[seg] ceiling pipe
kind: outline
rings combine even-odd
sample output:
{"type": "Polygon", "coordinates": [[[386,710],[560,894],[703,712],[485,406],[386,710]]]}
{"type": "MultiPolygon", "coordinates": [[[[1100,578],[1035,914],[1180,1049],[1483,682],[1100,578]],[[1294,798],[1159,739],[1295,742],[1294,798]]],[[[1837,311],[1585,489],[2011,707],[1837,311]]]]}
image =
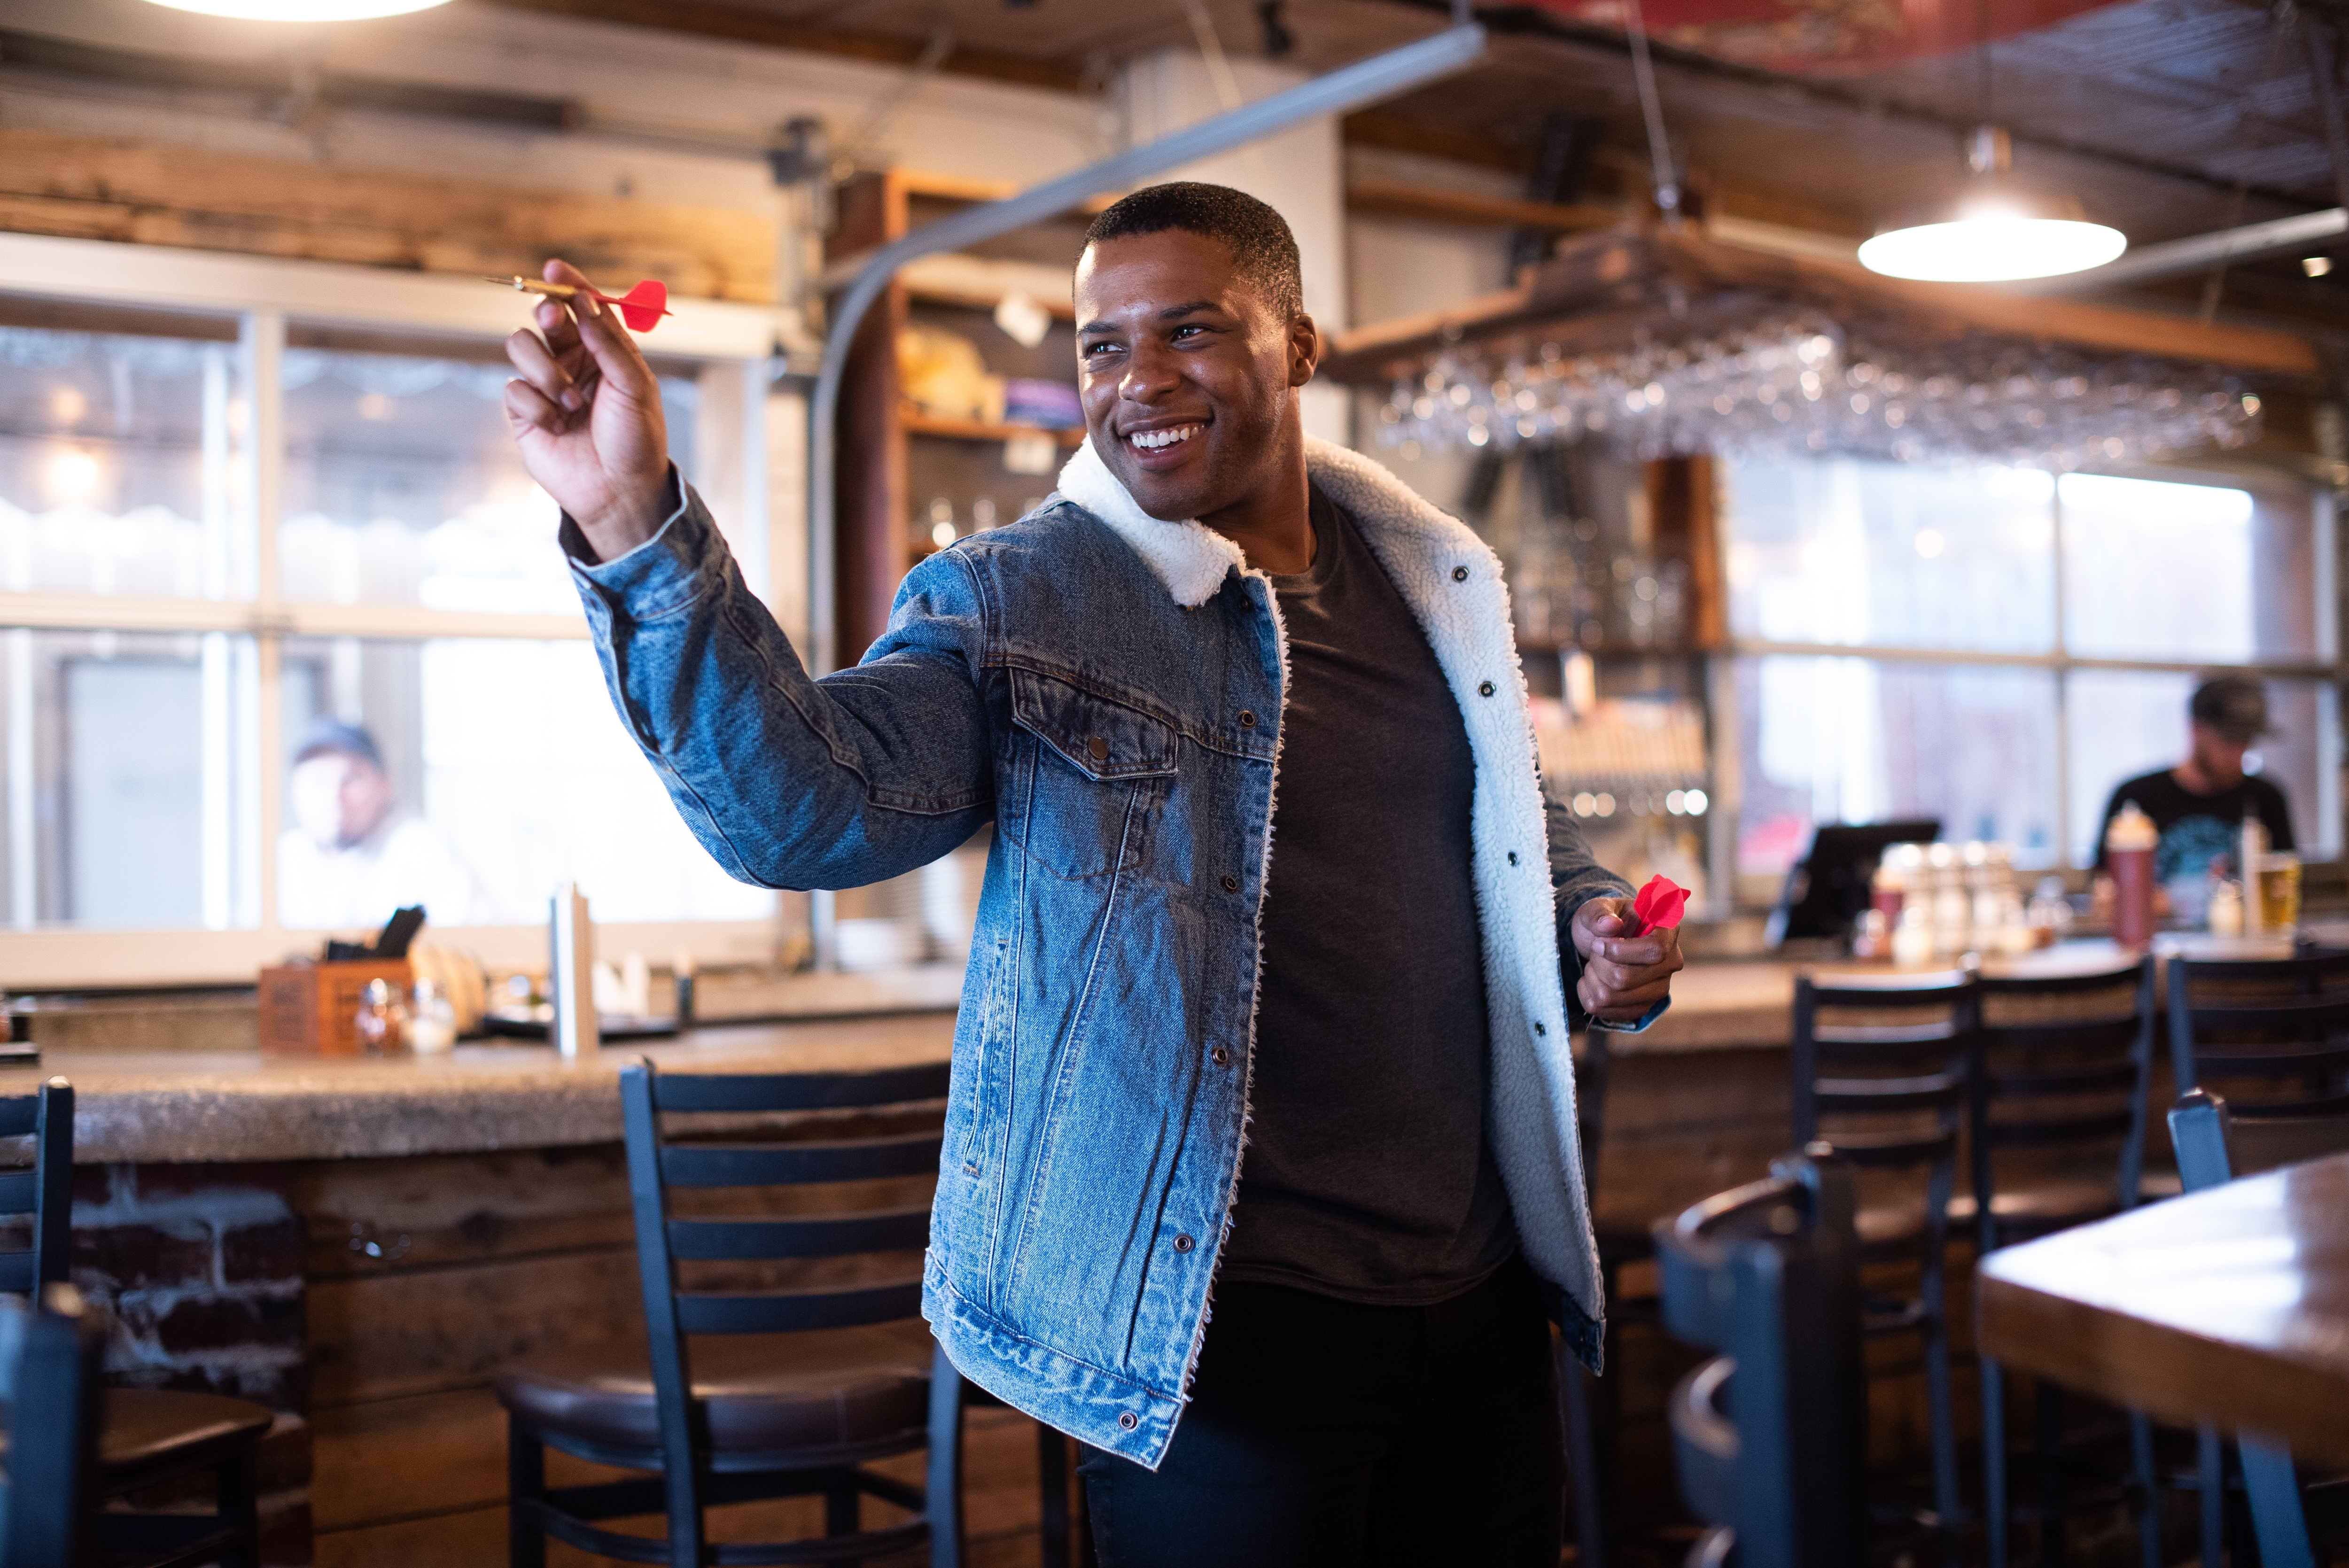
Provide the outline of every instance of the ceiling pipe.
{"type": "Polygon", "coordinates": [[[2232,263],[2307,250],[2349,232],[2349,211],[2334,208],[2136,248],[2119,259],[2103,266],[2018,286],[2033,294],[2085,293],[2202,269],[2222,262],[2232,263]]]}

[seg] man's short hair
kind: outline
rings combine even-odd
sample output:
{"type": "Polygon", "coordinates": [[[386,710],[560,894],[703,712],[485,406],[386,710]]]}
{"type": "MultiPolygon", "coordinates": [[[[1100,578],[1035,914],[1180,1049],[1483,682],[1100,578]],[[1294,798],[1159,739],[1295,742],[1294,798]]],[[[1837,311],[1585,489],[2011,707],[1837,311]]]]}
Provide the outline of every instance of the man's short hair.
{"type": "Polygon", "coordinates": [[[1106,241],[1178,230],[1217,241],[1230,251],[1237,271],[1262,292],[1274,313],[1285,321],[1303,310],[1300,252],[1289,226],[1275,209],[1255,198],[1230,187],[1184,181],[1148,187],[1122,198],[1096,217],[1086,233],[1086,247],[1106,241]]]}
{"type": "Polygon", "coordinates": [[[2271,731],[2264,688],[2260,680],[2239,675],[2223,675],[2204,681],[2193,694],[2189,703],[2189,717],[2210,727],[2230,742],[2247,745],[2271,731]]]}
{"type": "Polygon", "coordinates": [[[294,761],[296,766],[320,755],[339,754],[363,762],[380,772],[387,771],[379,748],[368,730],[326,715],[314,719],[302,734],[295,752],[294,761]]]}

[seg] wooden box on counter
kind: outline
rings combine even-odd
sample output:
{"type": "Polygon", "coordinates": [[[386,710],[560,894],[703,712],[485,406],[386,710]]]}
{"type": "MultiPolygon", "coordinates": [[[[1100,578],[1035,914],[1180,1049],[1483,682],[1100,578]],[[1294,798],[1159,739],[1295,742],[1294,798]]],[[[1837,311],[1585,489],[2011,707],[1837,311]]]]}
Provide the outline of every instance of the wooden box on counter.
{"type": "Polygon", "coordinates": [[[367,984],[378,979],[391,981],[404,995],[411,983],[411,965],[404,957],[274,966],[262,970],[258,982],[259,1040],[264,1053],[292,1055],[357,1056],[362,1054],[355,1022],[367,984]]]}

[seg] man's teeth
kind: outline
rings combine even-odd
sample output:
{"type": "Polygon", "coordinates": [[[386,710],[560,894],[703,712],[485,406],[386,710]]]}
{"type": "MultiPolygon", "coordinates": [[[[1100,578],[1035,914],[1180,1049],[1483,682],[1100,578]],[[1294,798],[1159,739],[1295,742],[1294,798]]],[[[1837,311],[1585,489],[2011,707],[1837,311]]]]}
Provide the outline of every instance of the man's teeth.
{"type": "Polygon", "coordinates": [[[1159,449],[1188,439],[1203,427],[1195,425],[1188,425],[1169,429],[1134,433],[1130,438],[1136,446],[1145,449],[1159,449]]]}

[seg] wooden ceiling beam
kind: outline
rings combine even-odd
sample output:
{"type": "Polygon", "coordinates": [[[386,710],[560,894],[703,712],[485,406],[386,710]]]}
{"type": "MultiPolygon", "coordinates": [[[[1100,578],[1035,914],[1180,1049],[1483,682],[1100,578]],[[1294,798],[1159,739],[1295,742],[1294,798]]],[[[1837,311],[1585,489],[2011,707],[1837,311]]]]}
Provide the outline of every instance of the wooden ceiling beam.
{"type": "Polygon", "coordinates": [[[1349,180],[1344,190],[1349,214],[1410,219],[1471,227],[1522,228],[1551,232],[1576,232],[1613,227],[1625,222],[1628,214],[1617,208],[1506,199],[1392,180],[1364,178],[1349,180]]]}
{"type": "Polygon", "coordinates": [[[1433,157],[1523,174],[1530,168],[1532,153],[1490,138],[1414,119],[1387,108],[1372,108],[1348,115],[1341,121],[1341,137],[1346,143],[1433,157]]]}
{"type": "MultiPolygon", "coordinates": [[[[927,45],[923,39],[812,24],[705,0],[470,0],[476,5],[859,59],[883,65],[911,66],[920,59],[927,45]]],[[[1003,52],[956,46],[936,67],[946,73],[1066,93],[1085,91],[1084,72],[1057,62],[1003,52]]]]}
{"type": "Polygon", "coordinates": [[[2202,361],[2313,383],[2323,374],[2321,357],[2309,339],[2291,332],[2007,293],[1978,285],[1914,283],[1883,277],[1852,265],[1742,250],[1699,238],[1626,228],[1612,235],[1588,237],[1526,273],[1519,286],[1460,306],[1361,327],[1339,336],[1323,367],[1334,380],[1364,383],[1383,380],[1396,366],[1454,335],[1492,335],[1522,332],[1573,335],[1577,353],[1619,338],[1627,344],[1631,323],[1652,318],[1667,276],[1684,292],[1682,310],[1697,309],[1708,294],[1735,301],[1803,301],[1841,315],[1890,314],[1932,326],[2185,361],[2202,361]]]}

